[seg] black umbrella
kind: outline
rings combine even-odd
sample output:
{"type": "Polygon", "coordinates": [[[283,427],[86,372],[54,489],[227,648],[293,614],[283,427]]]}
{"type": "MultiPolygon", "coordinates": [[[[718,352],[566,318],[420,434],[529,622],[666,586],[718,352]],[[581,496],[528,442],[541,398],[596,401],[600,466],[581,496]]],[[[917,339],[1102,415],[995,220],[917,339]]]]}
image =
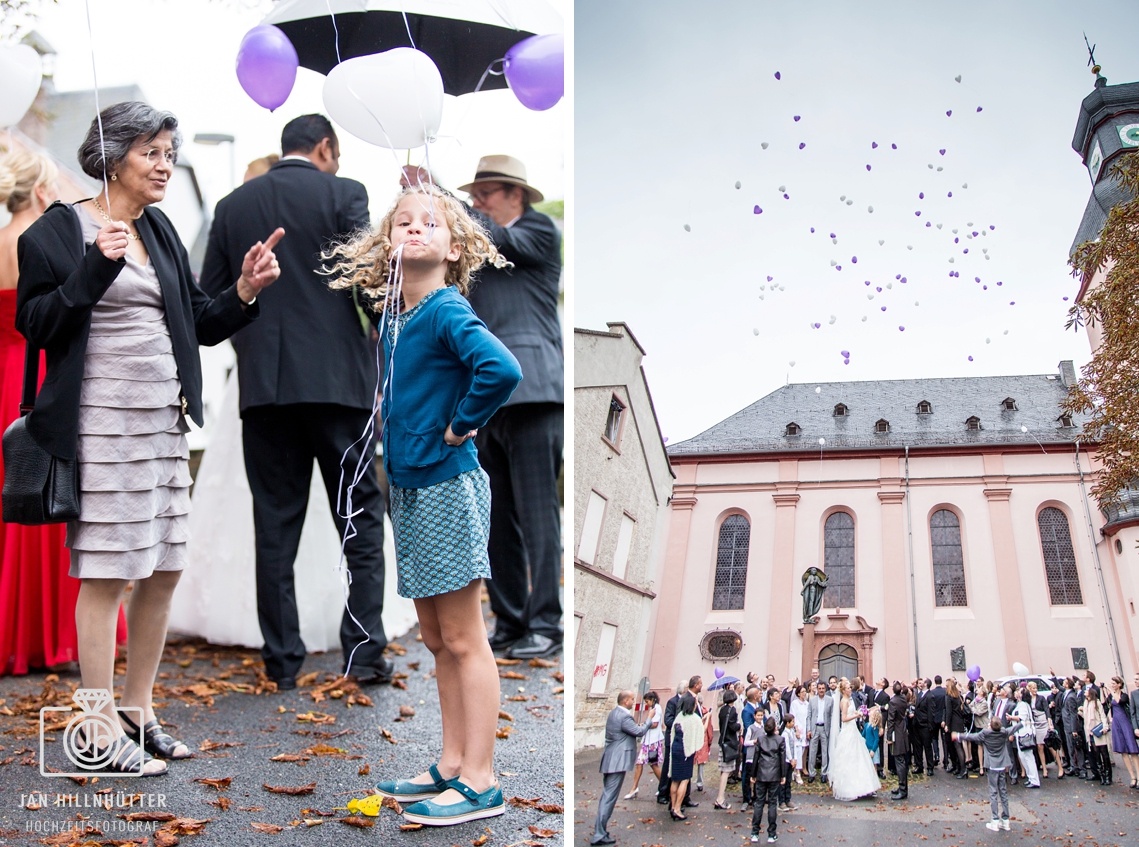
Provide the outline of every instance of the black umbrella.
{"type": "Polygon", "coordinates": [[[561,32],[562,19],[545,0],[402,0],[284,0],[261,23],[278,26],[296,47],[300,65],[325,75],[342,60],[403,47],[414,47],[430,56],[441,73],[445,93],[457,96],[475,91],[508,88],[504,76],[485,73],[514,44],[533,35],[561,32]]]}

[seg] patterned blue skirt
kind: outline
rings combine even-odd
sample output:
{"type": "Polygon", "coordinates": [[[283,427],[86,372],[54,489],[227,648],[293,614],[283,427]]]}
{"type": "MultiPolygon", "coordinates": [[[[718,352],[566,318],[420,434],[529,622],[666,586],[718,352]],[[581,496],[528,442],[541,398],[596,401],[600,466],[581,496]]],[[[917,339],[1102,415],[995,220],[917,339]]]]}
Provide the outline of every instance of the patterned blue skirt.
{"type": "Polygon", "coordinates": [[[426,488],[406,489],[391,485],[390,502],[396,552],[399,596],[412,599],[430,597],[461,589],[475,579],[490,579],[491,571],[487,549],[490,527],[491,496],[488,475],[480,467],[426,488]]]}

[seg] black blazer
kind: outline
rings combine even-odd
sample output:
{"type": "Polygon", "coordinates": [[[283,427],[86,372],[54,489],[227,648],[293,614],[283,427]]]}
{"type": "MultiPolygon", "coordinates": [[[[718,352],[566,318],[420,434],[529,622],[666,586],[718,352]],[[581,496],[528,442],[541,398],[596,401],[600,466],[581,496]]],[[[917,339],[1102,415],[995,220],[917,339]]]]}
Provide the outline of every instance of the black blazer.
{"type": "MultiPolygon", "coordinates": [[[[45,351],[47,371],[33,411],[28,415],[27,429],[37,443],[52,455],[73,460],[77,454],[79,407],[92,311],[125,265],[125,260],[109,261],[95,245],[85,246],[78,214],[87,212],[56,201],[18,240],[19,273],[16,327],[34,346],[45,351]]],[[[185,248],[169,219],[160,211],[149,206],[135,223],[158,276],[182,390],[183,412],[200,425],[203,421],[201,396],[202,382],[198,345],[216,345],[258,317],[258,303],[243,309],[236,292],[236,277],[212,299],[194,282],[185,248]]]]}
{"type": "Polygon", "coordinates": [[[471,305],[493,334],[503,342],[517,359],[522,369],[523,379],[508,401],[507,405],[542,402],[564,403],[564,359],[561,328],[558,316],[558,286],[561,269],[561,235],[551,218],[529,208],[509,227],[500,227],[482,214],[474,213],[486,227],[495,246],[515,267],[502,269],[486,266],[477,273],[469,297],[471,305]]]}
{"type": "Polygon", "coordinates": [[[946,690],[941,685],[933,687],[927,694],[926,697],[931,700],[931,717],[933,722],[933,726],[940,727],[941,723],[946,722],[946,705],[947,697],[946,690]]]}
{"type": "Polygon", "coordinates": [[[304,403],[326,403],[371,410],[376,389],[376,352],[357,310],[351,290],[330,290],[327,277],[315,273],[321,266],[320,253],[329,243],[369,224],[367,191],[361,183],[323,173],[307,160],[289,159],[276,163],[269,172],[239,187],[217,204],[202,271],[202,289],[213,296],[238,280],[243,257],[253,244],[268,238],[279,225],[287,232],[275,249],[281,272],[273,286],[258,297],[262,317],[255,324],[236,334],[232,341],[237,353],[241,412],[256,406],[304,403]]]}
{"type": "Polygon", "coordinates": [[[733,761],[738,757],[741,744],[739,718],[733,704],[724,704],[721,708],[719,716],[720,728],[720,737],[719,741],[724,761],[733,761]]]}
{"type": "Polygon", "coordinates": [[[908,755],[910,751],[907,723],[908,703],[902,695],[898,694],[888,701],[886,721],[886,739],[892,743],[892,752],[896,755],[908,755]]]}

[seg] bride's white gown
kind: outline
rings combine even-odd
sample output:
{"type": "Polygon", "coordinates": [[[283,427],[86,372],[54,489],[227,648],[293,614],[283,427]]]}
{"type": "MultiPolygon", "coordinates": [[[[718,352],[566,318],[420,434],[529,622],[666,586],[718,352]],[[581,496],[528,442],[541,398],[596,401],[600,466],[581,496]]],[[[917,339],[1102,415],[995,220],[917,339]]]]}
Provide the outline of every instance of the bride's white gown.
{"type": "MultiPolygon", "coordinates": [[[[172,633],[200,636],[212,643],[260,648],[263,644],[257,613],[252,497],[244,469],[236,368],[228,379],[217,422],[197,475],[192,498],[190,560],[173,597],[168,626],[172,633]]],[[[302,640],[310,653],[340,649],[339,627],[344,610],[344,591],[337,570],[340,542],[319,471],[314,462],[312,488],[294,569],[295,587],[302,640]]],[[[414,603],[396,594],[396,564],[390,521],[385,517],[385,589],[383,623],[389,639],[405,634],[417,621],[414,603]]]]}
{"type": "MultiPolygon", "coordinates": [[[[831,783],[834,797],[839,800],[852,800],[872,794],[880,789],[881,785],[863,737],[857,727],[857,720],[843,721],[830,763],[828,776],[831,783]]],[[[856,713],[852,703],[848,699],[846,714],[851,715],[856,713]]]]}

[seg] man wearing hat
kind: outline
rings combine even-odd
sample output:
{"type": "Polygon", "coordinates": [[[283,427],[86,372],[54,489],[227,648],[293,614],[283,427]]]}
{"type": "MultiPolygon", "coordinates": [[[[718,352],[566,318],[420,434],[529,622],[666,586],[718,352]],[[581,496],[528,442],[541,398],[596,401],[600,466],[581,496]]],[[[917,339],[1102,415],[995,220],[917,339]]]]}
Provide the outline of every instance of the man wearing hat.
{"type": "Polygon", "coordinates": [[[477,315],[520,361],[524,379],[504,407],[479,431],[476,440],[480,463],[489,475],[492,495],[489,555],[493,577],[487,585],[497,624],[490,641],[495,650],[507,649],[509,657],[523,659],[548,656],[562,649],[562,611],[559,591],[562,551],[557,481],[561,469],[564,434],[564,361],[561,329],[557,309],[561,268],[560,233],[551,219],[530,207],[544,196],[527,183],[525,165],[511,156],[497,155],[481,158],[474,180],[458,189],[468,193],[498,251],[513,265],[505,268],[483,267],[468,298],[477,315]]]}

